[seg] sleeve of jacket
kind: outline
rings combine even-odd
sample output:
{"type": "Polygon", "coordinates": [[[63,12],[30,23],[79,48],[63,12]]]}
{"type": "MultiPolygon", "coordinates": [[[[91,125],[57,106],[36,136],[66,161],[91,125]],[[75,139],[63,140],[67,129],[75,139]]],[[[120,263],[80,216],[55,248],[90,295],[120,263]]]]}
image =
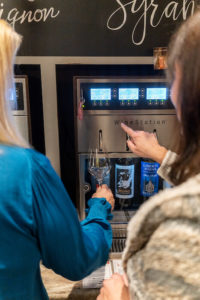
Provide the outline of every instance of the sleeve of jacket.
{"type": "Polygon", "coordinates": [[[89,200],[89,212],[87,218],[80,223],[75,209],[70,198],[61,181],[51,166],[47,158],[35,152],[33,156],[32,184],[33,196],[33,209],[35,221],[35,234],[38,239],[38,243],[40,248],[42,261],[45,266],[52,269],[57,273],[71,280],[80,280],[89,274],[97,268],[105,264],[107,260],[112,241],[112,233],[110,224],[107,220],[110,214],[111,208],[110,204],[103,198],[94,198],[89,200]]]}
{"type": "Polygon", "coordinates": [[[175,160],[177,156],[177,154],[169,150],[166,154],[160,167],[157,172],[160,177],[161,177],[168,182],[173,185],[174,184],[170,181],[169,177],[169,173],[171,168],[170,166],[175,160]]]}
{"type": "Polygon", "coordinates": [[[123,255],[123,265],[128,276],[131,295],[136,295],[136,299],[185,299],[200,299],[200,287],[199,282],[200,266],[200,262],[197,258],[200,251],[200,212],[199,208],[200,200],[199,175],[200,174],[169,190],[162,191],[143,204],[134,216],[129,223],[126,245],[123,255]]]}

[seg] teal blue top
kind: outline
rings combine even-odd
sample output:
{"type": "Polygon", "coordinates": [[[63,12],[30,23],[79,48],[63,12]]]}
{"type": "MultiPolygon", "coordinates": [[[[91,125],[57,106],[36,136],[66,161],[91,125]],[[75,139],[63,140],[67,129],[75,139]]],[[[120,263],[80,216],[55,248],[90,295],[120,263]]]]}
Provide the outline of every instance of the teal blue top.
{"type": "Polygon", "coordinates": [[[0,300],[32,300],[49,299],[41,280],[39,264],[41,260],[46,267],[52,269],[57,273],[71,280],[80,280],[97,268],[106,263],[111,245],[112,235],[110,224],[107,220],[111,207],[109,203],[103,198],[94,198],[89,200],[89,212],[87,218],[80,223],[78,219],[76,211],[60,179],[52,168],[48,159],[34,150],[0,145],[0,300]]]}

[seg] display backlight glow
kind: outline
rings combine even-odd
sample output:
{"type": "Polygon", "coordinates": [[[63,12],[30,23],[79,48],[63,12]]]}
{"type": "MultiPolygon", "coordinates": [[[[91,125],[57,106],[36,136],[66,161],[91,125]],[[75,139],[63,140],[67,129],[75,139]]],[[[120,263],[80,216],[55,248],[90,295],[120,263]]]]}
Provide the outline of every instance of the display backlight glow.
{"type": "Polygon", "coordinates": [[[146,99],[149,100],[167,100],[167,88],[147,88],[146,91],[146,99]]]}
{"type": "Polygon", "coordinates": [[[90,91],[90,98],[92,101],[99,100],[111,100],[111,89],[109,88],[91,88],[90,91]]]}
{"type": "Polygon", "coordinates": [[[139,89],[137,88],[119,88],[119,100],[138,100],[139,98],[139,89]]]}

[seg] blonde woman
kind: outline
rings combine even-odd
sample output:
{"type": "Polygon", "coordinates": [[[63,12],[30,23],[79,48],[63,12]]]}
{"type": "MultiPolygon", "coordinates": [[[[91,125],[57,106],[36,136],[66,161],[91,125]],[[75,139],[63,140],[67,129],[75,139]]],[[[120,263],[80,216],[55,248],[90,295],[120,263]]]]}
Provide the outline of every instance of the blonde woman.
{"type": "Polygon", "coordinates": [[[80,280],[98,267],[106,263],[112,237],[111,228],[107,219],[114,202],[111,191],[105,186],[99,188],[89,201],[89,212],[87,218],[80,224],[74,207],[61,181],[51,166],[47,158],[30,148],[17,131],[12,121],[9,109],[9,94],[13,87],[13,65],[16,52],[21,42],[21,37],[4,21],[0,19],[0,300],[24,300],[49,299],[41,280],[39,264],[41,260],[46,267],[51,268],[57,273],[71,280],[80,280]]]}

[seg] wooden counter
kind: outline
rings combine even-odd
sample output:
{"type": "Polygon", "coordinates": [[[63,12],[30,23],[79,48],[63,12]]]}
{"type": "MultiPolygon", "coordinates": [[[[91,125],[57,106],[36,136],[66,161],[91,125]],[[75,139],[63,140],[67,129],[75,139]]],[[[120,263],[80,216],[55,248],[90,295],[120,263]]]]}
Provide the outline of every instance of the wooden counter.
{"type": "MultiPolygon", "coordinates": [[[[99,289],[91,289],[82,288],[82,283],[81,281],[77,282],[73,282],[66,279],[56,274],[51,270],[46,268],[42,265],[41,266],[41,271],[42,279],[50,299],[51,300],[96,300],[96,298],[99,293],[99,289]]],[[[110,253],[109,260],[121,260],[121,253],[110,253]]]]}
{"type": "Polygon", "coordinates": [[[66,279],[56,274],[51,270],[48,269],[41,265],[41,273],[43,281],[44,284],[50,299],[53,300],[96,300],[97,295],[99,294],[99,290],[97,289],[83,289],[80,281],[78,282],[73,282],[66,279]]]}

